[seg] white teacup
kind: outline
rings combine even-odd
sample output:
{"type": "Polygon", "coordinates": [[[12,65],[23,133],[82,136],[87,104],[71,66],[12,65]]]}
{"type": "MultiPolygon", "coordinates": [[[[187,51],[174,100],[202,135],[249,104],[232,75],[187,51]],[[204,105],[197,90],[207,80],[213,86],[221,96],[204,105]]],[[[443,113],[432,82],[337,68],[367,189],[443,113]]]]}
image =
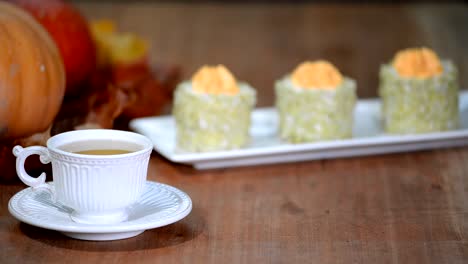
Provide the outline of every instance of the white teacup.
{"type": "Polygon", "coordinates": [[[130,132],[115,130],[96,129],[92,130],[80,130],[63,133],[51,137],[47,142],[47,147],[35,146],[24,148],[15,145],[13,152],[16,157],[16,168],[19,178],[27,185],[35,189],[40,189],[44,188],[52,194],[53,199],[74,210],[70,215],[72,220],[76,222],[94,224],[108,224],[121,222],[127,219],[127,208],[138,199],[145,186],[149,159],[152,149],[152,142],[142,135],[130,132]],[[34,178],[27,174],[24,168],[25,159],[32,154],[38,154],[42,163],[52,162],[53,188],[45,182],[45,173],[41,174],[38,178],[34,178]],[[110,150],[124,150],[130,152],[125,154],[101,155],[78,154],[78,152],[89,150],[110,150]]]}

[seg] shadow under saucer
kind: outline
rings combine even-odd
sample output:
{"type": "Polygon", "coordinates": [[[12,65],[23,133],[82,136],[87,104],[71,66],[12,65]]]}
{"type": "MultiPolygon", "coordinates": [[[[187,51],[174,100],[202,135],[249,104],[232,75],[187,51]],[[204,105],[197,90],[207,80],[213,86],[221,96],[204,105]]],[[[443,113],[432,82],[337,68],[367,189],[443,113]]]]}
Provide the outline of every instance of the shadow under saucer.
{"type": "Polygon", "coordinates": [[[109,241],[88,241],[78,240],[67,237],[59,232],[41,228],[22,223],[19,224],[19,228],[27,237],[53,247],[83,251],[110,251],[110,252],[143,250],[169,247],[184,243],[194,239],[204,231],[205,227],[205,222],[199,209],[195,207],[187,217],[180,221],[167,226],[147,230],[139,235],[128,239],[109,241]]]}

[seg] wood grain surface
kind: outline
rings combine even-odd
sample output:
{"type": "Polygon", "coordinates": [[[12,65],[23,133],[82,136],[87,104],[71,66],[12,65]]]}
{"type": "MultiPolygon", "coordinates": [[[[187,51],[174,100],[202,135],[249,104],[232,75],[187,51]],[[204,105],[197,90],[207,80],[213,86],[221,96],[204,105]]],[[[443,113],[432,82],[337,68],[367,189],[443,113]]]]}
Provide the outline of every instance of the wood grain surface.
{"type": "MultiPolygon", "coordinates": [[[[19,222],[8,213],[7,204],[11,196],[25,187],[21,184],[0,185],[0,263],[468,263],[468,147],[410,153],[203,171],[197,171],[187,166],[173,164],[154,153],[150,162],[148,179],[167,183],[183,190],[191,196],[194,206],[192,213],[180,222],[161,228],[149,230],[134,238],[108,242],[89,242],[70,239],[56,232],[38,228],[19,222]]],[[[149,3],[123,4],[84,2],[78,5],[89,19],[114,18],[123,29],[144,35],[152,42],[152,62],[183,64],[186,78],[203,63],[225,63],[241,79],[248,81],[259,90],[259,106],[273,105],[272,82],[304,59],[327,58],[337,65],[344,73],[357,79],[361,98],[376,96],[378,66],[391,58],[395,51],[408,46],[425,45],[432,47],[442,56],[453,59],[459,66],[462,87],[468,87],[468,53],[466,47],[468,32],[468,8],[464,5],[365,6],[361,5],[280,5],[153,4],[149,3]]]]}

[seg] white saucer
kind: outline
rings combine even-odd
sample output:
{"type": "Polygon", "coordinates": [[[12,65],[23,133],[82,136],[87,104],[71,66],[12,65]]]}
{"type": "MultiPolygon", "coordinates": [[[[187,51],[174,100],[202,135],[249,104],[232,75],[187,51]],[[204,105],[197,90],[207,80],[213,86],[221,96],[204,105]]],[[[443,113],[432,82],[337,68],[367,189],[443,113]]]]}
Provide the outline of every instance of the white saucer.
{"type": "Polygon", "coordinates": [[[96,225],[77,223],[72,221],[70,217],[71,209],[58,203],[54,203],[51,199],[50,194],[44,191],[35,191],[31,188],[24,189],[13,196],[9,202],[9,211],[14,217],[23,222],[31,225],[47,229],[59,231],[65,235],[74,238],[84,240],[114,240],[128,238],[138,235],[148,229],[160,227],[173,223],[180,220],[189,214],[192,208],[192,203],[190,197],[185,193],[173,187],[164,184],[147,181],[146,185],[146,189],[138,201],[128,209],[129,217],[127,221],[115,224],[105,225],[96,225]]]}

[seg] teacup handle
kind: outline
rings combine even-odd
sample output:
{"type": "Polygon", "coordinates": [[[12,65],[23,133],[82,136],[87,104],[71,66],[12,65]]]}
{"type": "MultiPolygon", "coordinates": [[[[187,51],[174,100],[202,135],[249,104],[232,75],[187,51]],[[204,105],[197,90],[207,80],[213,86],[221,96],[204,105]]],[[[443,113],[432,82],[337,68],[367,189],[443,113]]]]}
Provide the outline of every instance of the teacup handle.
{"type": "Polygon", "coordinates": [[[46,179],[46,174],[44,171],[38,178],[31,177],[26,171],[24,167],[26,159],[31,155],[35,154],[39,156],[41,163],[46,164],[51,162],[48,149],[46,147],[38,146],[33,146],[24,148],[18,145],[13,148],[13,153],[16,157],[16,169],[18,176],[24,184],[30,186],[34,189],[40,189],[44,188],[52,194],[52,191],[49,185],[45,183],[46,179]]]}

